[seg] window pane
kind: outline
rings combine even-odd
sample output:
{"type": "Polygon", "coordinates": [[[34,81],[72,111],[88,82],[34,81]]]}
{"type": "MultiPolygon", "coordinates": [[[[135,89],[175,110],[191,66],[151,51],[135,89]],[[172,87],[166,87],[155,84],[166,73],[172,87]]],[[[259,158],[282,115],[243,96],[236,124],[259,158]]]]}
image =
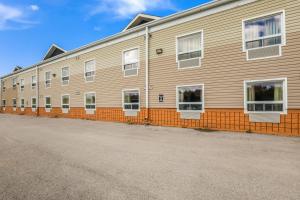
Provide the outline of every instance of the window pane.
{"type": "Polygon", "coordinates": [[[178,60],[184,60],[188,59],[197,58],[201,57],[201,51],[197,51],[193,52],[180,54],[178,56],[178,60]]]}
{"type": "Polygon", "coordinates": [[[281,32],[281,14],[277,14],[277,15],[267,17],[255,20],[250,20],[252,21],[245,22],[245,39],[248,40],[254,40],[261,37],[269,36],[282,33],[281,32]]]}
{"type": "Polygon", "coordinates": [[[202,104],[180,104],[179,106],[179,110],[196,110],[194,111],[198,110],[202,110],[202,104]]]}
{"type": "Polygon", "coordinates": [[[86,104],[95,104],[95,94],[86,94],[86,104]]]}
{"type": "Polygon", "coordinates": [[[250,101],[282,101],[283,99],[283,81],[279,82],[273,81],[275,82],[264,82],[252,83],[248,83],[247,92],[247,100],[250,101]]]}
{"type": "Polygon", "coordinates": [[[50,97],[46,97],[46,104],[51,104],[51,98],[50,97]]]}
{"type": "Polygon", "coordinates": [[[63,102],[61,103],[65,104],[69,104],[69,96],[63,96],[63,101],[62,99],[63,102]]]}
{"type": "Polygon", "coordinates": [[[178,38],[178,53],[185,53],[197,51],[201,50],[201,40],[202,34],[200,33],[196,33],[191,35],[178,38]]]}
{"type": "Polygon", "coordinates": [[[202,86],[190,86],[188,87],[182,87],[178,88],[178,101],[181,102],[202,102],[202,86]]]}
{"type": "Polygon", "coordinates": [[[127,91],[129,92],[124,92],[124,103],[139,103],[139,92],[137,91],[127,91]]]}
{"type": "Polygon", "coordinates": [[[37,79],[36,80],[36,76],[32,76],[32,83],[36,83],[37,79]]]}
{"type": "Polygon", "coordinates": [[[85,63],[85,68],[86,72],[90,72],[95,71],[95,62],[96,61],[92,60],[85,63]]]}
{"type": "Polygon", "coordinates": [[[124,52],[124,62],[125,66],[127,64],[137,63],[138,61],[138,49],[134,49],[129,51],[124,52]]]}
{"type": "Polygon", "coordinates": [[[51,72],[46,72],[46,76],[45,74],[46,78],[46,80],[50,80],[51,78],[51,72]]]}
{"type": "Polygon", "coordinates": [[[68,67],[64,67],[63,69],[62,67],[62,77],[65,77],[69,76],[69,68],[68,67]]]}

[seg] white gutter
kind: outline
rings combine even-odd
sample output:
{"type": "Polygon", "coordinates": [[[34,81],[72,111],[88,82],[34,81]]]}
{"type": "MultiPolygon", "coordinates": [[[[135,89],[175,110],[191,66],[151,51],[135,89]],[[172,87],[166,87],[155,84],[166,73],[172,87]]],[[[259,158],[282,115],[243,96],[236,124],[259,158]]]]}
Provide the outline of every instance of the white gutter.
{"type": "Polygon", "coordinates": [[[145,61],[145,86],[146,88],[145,87],[146,96],[145,94],[146,102],[146,120],[148,120],[149,116],[149,110],[148,112],[149,106],[149,29],[147,25],[145,32],[145,46],[146,50],[145,52],[146,56],[145,61]]]}

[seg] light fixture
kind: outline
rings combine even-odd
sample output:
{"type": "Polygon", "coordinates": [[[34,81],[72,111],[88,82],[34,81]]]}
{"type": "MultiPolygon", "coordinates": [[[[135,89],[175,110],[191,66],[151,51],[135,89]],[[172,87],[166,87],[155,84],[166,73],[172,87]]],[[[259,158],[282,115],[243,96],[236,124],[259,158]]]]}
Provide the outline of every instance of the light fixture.
{"type": "Polygon", "coordinates": [[[159,55],[163,53],[163,49],[161,47],[160,49],[156,49],[156,54],[159,55]]]}

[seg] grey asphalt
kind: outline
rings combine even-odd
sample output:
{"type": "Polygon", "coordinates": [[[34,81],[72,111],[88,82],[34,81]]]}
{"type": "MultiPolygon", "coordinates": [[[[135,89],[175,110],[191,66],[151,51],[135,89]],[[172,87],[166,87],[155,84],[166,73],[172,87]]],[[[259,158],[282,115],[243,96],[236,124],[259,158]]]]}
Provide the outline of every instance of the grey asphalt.
{"type": "Polygon", "coordinates": [[[221,200],[300,200],[300,138],[292,138],[240,133],[205,132],[189,129],[143,126],[139,126],[115,123],[81,120],[38,118],[32,117],[0,114],[0,200],[55,200],[66,199],[75,200],[79,199],[86,200],[90,199],[105,200],[119,199],[138,200],[158,199],[163,200],[192,200],[196,199],[221,200]]]}

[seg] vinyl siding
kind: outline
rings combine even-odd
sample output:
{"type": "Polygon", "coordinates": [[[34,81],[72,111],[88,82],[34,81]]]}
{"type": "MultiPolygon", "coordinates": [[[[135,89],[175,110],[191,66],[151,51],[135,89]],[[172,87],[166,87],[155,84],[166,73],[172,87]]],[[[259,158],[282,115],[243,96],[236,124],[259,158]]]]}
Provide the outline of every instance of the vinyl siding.
{"type": "Polygon", "coordinates": [[[261,0],[251,4],[212,15],[195,20],[152,33],[150,45],[150,91],[150,107],[155,108],[176,108],[176,85],[204,84],[205,90],[205,108],[243,108],[243,101],[244,95],[243,80],[249,80],[268,79],[286,77],[288,78],[288,108],[300,108],[300,59],[299,54],[300,44],[300,40],[299,36],[300,32],[300,14],[299,9],[300,5],[300,1],[286,0],[279,1],[265,0],[261,0]],[[252,61],[246,61],[246,53],[242,51],[242,20],[282,10],[285,10],[286,18],[286,29],[287,45],[282,48],[282,57],[274,58],[252,61]],[[178,70],[176,60],[176,36],[196,31],[199,30],[204,30],[204,57],[200,68],[178,70]],[[158,103],[158,94],[165,94],[165,99],[164,103],[158,103]],[[155,49],[163,48],[163,55],[156,55],[155,49]]]}

